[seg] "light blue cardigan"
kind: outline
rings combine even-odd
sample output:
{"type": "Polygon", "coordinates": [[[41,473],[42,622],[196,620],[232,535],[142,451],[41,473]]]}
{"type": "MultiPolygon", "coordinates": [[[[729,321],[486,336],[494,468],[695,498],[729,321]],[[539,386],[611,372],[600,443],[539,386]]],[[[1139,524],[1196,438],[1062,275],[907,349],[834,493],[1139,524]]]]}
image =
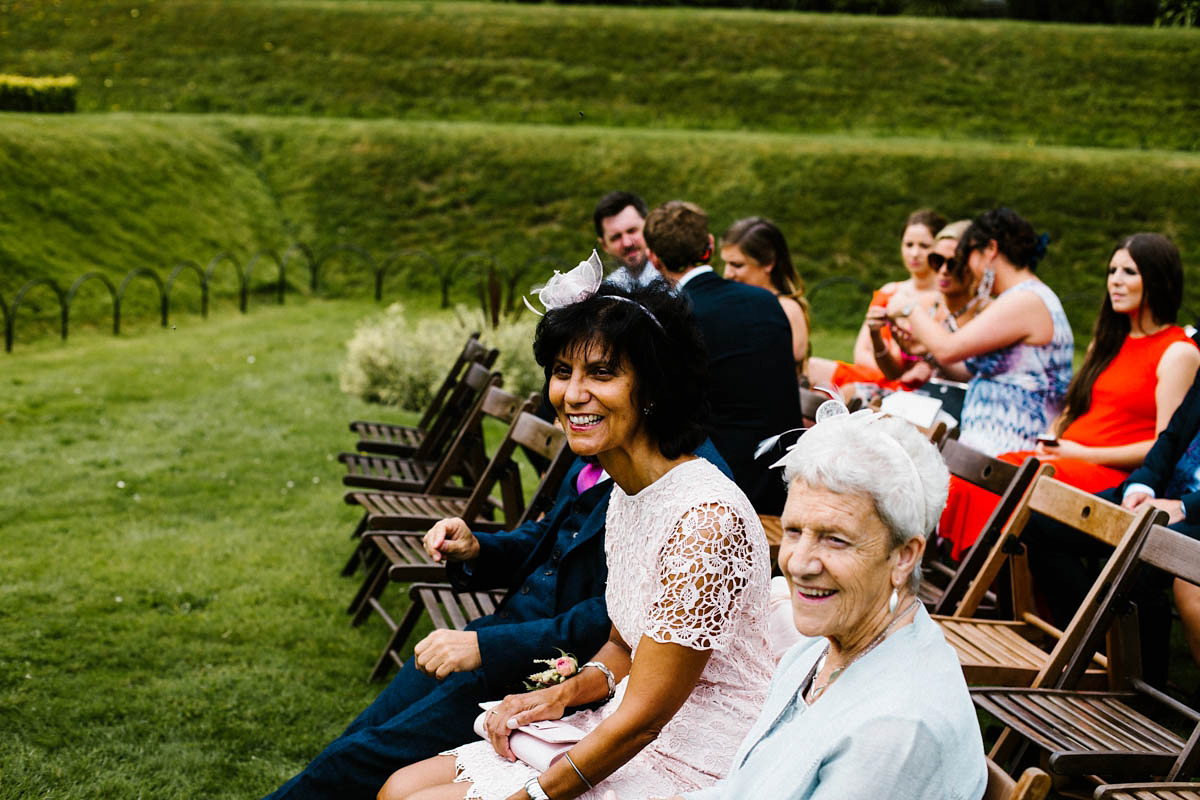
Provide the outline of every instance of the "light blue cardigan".
{"type": "Polygon", "coordinates": [[[956,654],[923,608],[919,606],[913,623],[897,630],[838,677],[810,708],[796,693],[828,641],[822,637],[803,639],[787,651],[776,668],[764,709],[735,755],[730,775],[712,787],[685,795],[688,800],[732,800],[749,797],[784,800],[848,800],[854,798],[888,798],[892,800],[980,800],[985,789],[987,772],[979,726],[956,654]]]}

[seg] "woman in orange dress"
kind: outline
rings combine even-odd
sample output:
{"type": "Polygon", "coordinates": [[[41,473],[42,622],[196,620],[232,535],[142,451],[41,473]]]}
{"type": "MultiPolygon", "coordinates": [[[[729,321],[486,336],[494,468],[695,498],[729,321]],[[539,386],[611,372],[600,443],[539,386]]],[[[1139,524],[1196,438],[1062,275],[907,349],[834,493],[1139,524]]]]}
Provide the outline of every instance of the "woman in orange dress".
{"type": "MultiPolygon", "coordinates": [[[[1033,450],[1002,453],[999,458],[1018,465],[1030,454],[1054,466],[1057,479],[1092,493],[1120,484],[1142,461],[1187,392],[1200,366],[1200,351],[1182,328],[1174,324],[1182,298],[1183,275],[1179,251],[1166,236],[1141,232],[1123,240],[1114,250],[1107,269],[1107,290],[1084,363],[1067,389],[1065,408],[1033,450]]],[[[997,501],[996,496],[955,478],[938,533],[953,542],[955,558],[973,543],[997,501]]]]}
{"type": "MultiPolygon", "coordinates": [[[[934,247],[935,236],[945,225],[946,219],[933,210],[919,210],[908,216],[901,243],[901,255],[910,275],[906,280],[888,283],[874,293],[868,311],[869,320],[872,308],[886,308],[894,297],[914,302],[924,307],[931,307],[938,302],[937,272],[929,267],[928,256],[934,247]]],[[[843,387],[853,383],[872,383],[891,388],[903,388],[901,380],[889,381],[879,367],[869,325],[865,320],[856,339],[853,364],[815,356],[809,359],[806,373],[811,385],[843,387]]],[[[905,352],[887,329],[881,331],[886,349],[893,359],[909,366],[920,362],[922,358],[905,352]]]]}

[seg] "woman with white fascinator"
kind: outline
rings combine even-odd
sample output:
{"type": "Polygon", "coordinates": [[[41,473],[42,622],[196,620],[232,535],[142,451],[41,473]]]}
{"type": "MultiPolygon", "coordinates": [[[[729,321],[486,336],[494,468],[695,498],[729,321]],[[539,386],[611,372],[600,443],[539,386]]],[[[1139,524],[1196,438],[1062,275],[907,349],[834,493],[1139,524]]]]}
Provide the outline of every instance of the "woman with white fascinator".
{"type": "Polygon", "coordinates": [[[576,455],[594,458],[615,482],[606,516],[607,608],[613,627],[607,642],[575,675],[551,687],[506,697],[481,719],[486,739],[396,771],[381,790],[380,800],[484,798],[490,800],[597,798],[610,788],[639,797],[708,786],[727,771],[733,754],[763,701],[773,662],[765,631],[770,552],[758,516],[742,491],[713,464],[695,454],[706,437],[699,423],[706,410],[706,357],[688,302],[659,282],[632,289],[600,283],[600,264],[596,256],[565,275],[556,275],[538,295],[548,309],[535,332],[534,355],[546,374],[546,393],[576,455]],[[600,705],[565,718],[582,736],[554,762],[532,758],[518,746],[536,722],[556,720],[578,707],[600,705]]]}
{"type": "Polygon", "coordinates": [[[736,753],[730,775],[710,788],[683,794],[689,800],[733,800],[737,798],[830,799],[862,798],[979,800],[986,786],[986,766],[978,723],[956,655],[915,596],[925,538],[938,519],[947,494],[948,472],[935,448],[909,423],[868,411],[828,417],[807,431],[780,462],[789,487],[779,565],[790,590],[793,621],[802,637],[778,663],[764,710],[736,753]]]}

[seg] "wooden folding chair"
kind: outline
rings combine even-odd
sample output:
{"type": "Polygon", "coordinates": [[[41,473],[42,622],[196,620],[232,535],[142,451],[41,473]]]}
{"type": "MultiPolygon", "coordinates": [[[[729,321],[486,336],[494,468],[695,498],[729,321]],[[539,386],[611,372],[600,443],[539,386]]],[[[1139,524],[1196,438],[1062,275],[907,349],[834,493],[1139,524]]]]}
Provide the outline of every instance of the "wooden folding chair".
{"type": "MultiPolygon", "coordinates": [[[[1039,476],[1009,519],[952,615],[934,615],[950,645],[957,651],[968,683],[1011,686],[1030,686],[1053,661],[1044,648],[1055,642],[1053,653],[1077,645],[1077,635],[1068,638],[1052,624],[1038,616],[1033,608],[1032,588],[1020,541],[1031,514],[1037,512],[1114,547],[1148,525],[1154,509],[1147,508],[1136,514],[1043,474],[1039,476]],[[1007,561],[1012,579],[1012,620],[973,618],[983,597],[1007,561]]],[[[1081,605],[1076,617],[1093,609],[1109,570],[1107,566],[1081,605]]],[[[1107,664],[1103,656],[1096,657],[1099,669],[1091,674],[1102,681],[1107,664]]]]}
{"type": "MultiPolygon", "coordinates": [[[[1147,566],[1200,586],[1200,542],[1157,524],[1148,526],[1120,544],[1106,565],[1107,581],[1094,609],[1082,609],[1069,626],[1068,633],[1078,633],[1077,641],[1028,689],[981,687],[970,690],[974,701],[1006,726],[990,755],[1002,764],[1019,761],[1023,748],[1032,747],[1045,751],[1050,772],[1071,776],[1099,776],[1124,780],[1144,780],[1162,776],[1168,782],[1178,782],[1195,775],[1200,763],[1200,713],[1142,680],[1137,636],[1136,577],[1147,566]],[[1109,691],[1082,691],[1078,689],[1090,654],[1107,633],[1110,641],[1111,687],[1109,691]],[[1187,741],[1163,721],[1167,717],[1182,719],[1191,732],[1187,741]]],[[[1147,507],[1148,519],[1166,519],[1163,513],[1147,507]]]]}
{"type": "Polygon", "coordinates": [[[494,613],[505,593],[500,591],[456,593],[449,584],[435,583],[413,583],[407,592],[411,602],[398,624],[381,606],[375,609],[392,632],[387,644],[370,673],[369,681],[373,682],[382,679],[394,665],[399,668],[403,663],[400,651],[415,628],[422,614],[428,612],[436,629],[452,628],[456,630],[464,630],[467,624],[482,616],[494,613]]]}
{"type": "MultiPolygon", "coordinates": [[[[351,535],[356,545],[342,572],[349,576],[372,550],[364,546],[362,535],[368,528],[372,516],[408,516],[414,519],[411,524],[401,524],[401,530],[428,527],[424,520],[459,516],[471,523],[482,514],[490,518],[497,505],[489,493],[497,482],[501,484],[502,497],[498,505],[511,517],[519,516],[523,507],[519,470],[506,460],[503,465],[493,466],[490,461],[465,498],[456,486],[445,492],[451,474],[449,469],[437,470],[423,492],[382,492],[352,491],[343,495],[346,504],[363,506],[364,513],[351,535]],[[488,486],[480,487],[484,474],[488,474],[488,486]]],[[[492,383],[485,391],[460,430],[452,449],[458,448],[460,442],[475,436],[474,428],[482,429],[482,421],[489,416],[511,427],[522,412],[532,410],[538,401],[538,394],[523,400],[492,383]]]]}
{"type": "Polygon", "coordinates": [[[1053,475],[1053,468],[1030,456],[1019,467],[979,452],[951,438],[943,438],[939,449],[950,474],[1000,496],[1000,500],[973,544],[956,566],[933,547],[927,547],[923,567],[927,577],[922,581],[918,596],[932,613],[946,615],[954,613],[972,581],[979,572],[1008,521],[1038,475],[1053,475]]]}
{"type": "Polygon", "coordinates": [[[1014,780],[1002,768],[989,758],[987,760],[988,780],[982,800],[1044,800],[1050,791],[1052,782],[1050,776],[1042,770],[1032,766],[1023,772],[1019,779],[1014,780]]]}
{"type": "Polygon", "coordinates": [[[421,460],[431,460],[440,453],[440,448],[453,437],[474,397],[467,397],[465,403],[455,390],[459,388],[460,378],[468,364],[477,363],[489,370],[498,358],[498,350],[488,348],[478,340],[479,333],[472,333],[416,426],[357,420],[350,422],[350,428],[359,438],[356,448],[360,451],[405,456],[415,456],[421,460]]]}
{"type": "MultiPolygon", "coordinates": [[[[361,624],[373,611],[383,611],[378,599],[389,582],[442,580],[445,566],[431,560],[425,552],[421,541],[426,529],[450,514],[416,520],[412,516],[372,518],[363,538],[363,547],[375,547],[383,556],[366,577],[350,608],[353,615],[352,624],[361,624]]],[[[551,464],[543,475],[528,504],[522,506],[519,514],[507,513],[503,525],[490,521],[485,523],[476,517],[462,517],[474,531],[511,529],[539,515],[549,508],[574,457],[566,445],[565,433],[559,428],[541,419],[527,409],[518,414],[478,487],[492,480],[489,474],[499,474],[507,464],[515,468],[512,458],[517,447],[523,446],[546,459],[551,464]]]]}
{"type": "Polygon", "coordinates": [[[1200,783],[1186,782],[1161,782],[1163,783],[1110,784],[1097,787],[1092,800],[1200,800],[1200,783]]]}
{"type": "MultiPolygon", "coordinates": [[[[479,410],[488,388],[502,385],[501,374],[489,372],[486,367],[474,363],[468,365],[452,394],[456,395],[447,403],[454,405],[469,401],[469,407],[454,437],[437,460],[426,460],[416,454],[409,456],[392,456],[370,453],[340,453],[337,458],[348,468],[343,480],[344,485],[382,491],[436,493],[466,496],[478,475],[486,465],[486,455],[483,446],[479,410]],[[459,476],[463,484],[455,486],[448,482],[452,476],[459,476]]],[[[431,435],[424,442],[431,442],[435,436],[431,435]]]]}

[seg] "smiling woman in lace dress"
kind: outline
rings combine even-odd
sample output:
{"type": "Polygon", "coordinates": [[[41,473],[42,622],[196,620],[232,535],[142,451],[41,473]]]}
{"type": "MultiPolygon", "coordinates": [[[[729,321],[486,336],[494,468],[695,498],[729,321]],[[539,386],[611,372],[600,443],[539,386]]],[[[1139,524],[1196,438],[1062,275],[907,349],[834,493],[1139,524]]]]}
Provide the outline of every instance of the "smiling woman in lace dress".
{"type": "Polygon", "coordinates": [[[551,307],[538,326],[534,351],[546,374],[546,393],[575,453],[595,458],[615,481],[607,517],[608,609],[613,625],[609,641],[577,675],[554,687],[506,697],[486,718],[488,739],[400,770],[384,785],[380,798],[551,798],[598,797],[608,788],[639,797],[707,786],[723,775],[762,702],[773,663],[765,633],[769,567],[767,543],[758,518],[745,495],[710,463],[691,454],[705,437],[698,423],[705,410],[705,355],[685,300],[656,285],[631,291],[606,285],[578,300],[551,307]],[[515,726],[562,717],[570,709],[601,702],[600,709],[579,711],[565,720],[588,734],[542,774],[513,759],[507,738],[515,726]]]}

